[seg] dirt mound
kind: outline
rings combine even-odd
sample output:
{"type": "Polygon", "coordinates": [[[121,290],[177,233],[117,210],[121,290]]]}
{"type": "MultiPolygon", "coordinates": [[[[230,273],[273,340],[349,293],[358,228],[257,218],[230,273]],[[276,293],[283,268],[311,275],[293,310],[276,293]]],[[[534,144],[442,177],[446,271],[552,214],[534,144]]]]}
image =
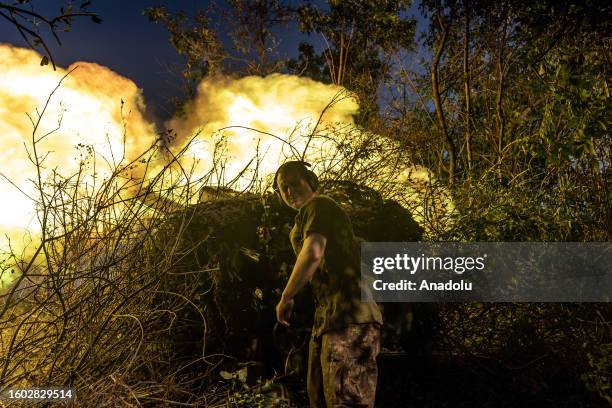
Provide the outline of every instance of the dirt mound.
{"type": "MultiPolygon", "coordinates": [[[[265,361],[273,365],[278,363],[278,348],[271,337],[275,321],[274,307],[287,280],[295,258],[287,237],[296,213],[285,206],[273,195],[260,196],[243,194],[198,204],[173,215],[158,234],[155,251],[167,265],[171,265],[164,284],[166,292],[188,294],[197,307],[174,319],[183,320],[179,325],[175,320],[171,336],[177,341],[176,358],[191,359],[198,354],[227,354],[240,361],[265,361]]],[[[376,191],[343,181],[323,184],[324,194],[334,198],[348,213],[353,223],[355,234],[364,240],[375,241],[381,240],[414,241],[421,237],[421,229],[406,210],[394,201],[384,200],[376,191]]],[[[308,329],[312,306],[309,295],[305,292],[298,300],[294,326],[308,329]]],[[[164,302],[175,295],[166,294],[159,299],[164,302]]]]}

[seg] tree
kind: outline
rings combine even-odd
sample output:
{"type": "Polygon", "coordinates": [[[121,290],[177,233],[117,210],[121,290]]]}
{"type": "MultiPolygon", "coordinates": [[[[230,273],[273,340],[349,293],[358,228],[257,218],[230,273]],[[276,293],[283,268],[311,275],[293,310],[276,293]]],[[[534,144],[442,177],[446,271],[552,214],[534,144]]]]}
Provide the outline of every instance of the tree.
{"type": "Polygon", "coordinates": [[[279,45],[279,41],[273,31],[276,26],[285,26],[290,18],[290,11],[283,1],[275,0],[259,0],[255,1],[243,0],[228,0],[230,7],[225,17],[227,22],[232,29],[230,33],[235,51],[240,55],[235,57],[246,65],[246,74],[264,76],[277,71],[283,68],[285,61],[272,55],[279,45]]]}
{"type": "MultiPolygon", "coordinates": [[[[326,9],[319,9],[316,5],[309,3],[297,9],[300,30],[305,33],[319,33],[323,39],[324,47],[319,58],[324,58],[328,78],[334,84],[343,86],[357,93],[360,99],[362,121],[369,116],[377,112],[377,92],[382,81],[389,73],[391,66],[389,55],[402,50],[407,51],[412,49],[415,26],[415,20],[408,18],[403,18],[403,14],[411,4],[410,0],[376,1],[365,1],[357,0],[341,1],[331,0],[326,9]]],[[[300,59],[313,62],[312,55],[308,59],[305,52],[312,49],[302,45],[300,59]]]]}
{"type": "MultiPolygon", "coordinates": [[[[497,236],[484,236],[481,228],[465,239],[525,239],[526,235],[541,240],[606,240],[612,230],[611,182],[609,121],[610,94],[609,90],[610,54],[608,36],[612,7],[591,1],[554,2],[545,0],[536,4],[518,0],[493,3],[477,0],[431,1],[421,2],[430,26],[423,36],[425,47],[423,70],[415,70],[395,79],[398,88],[411,90],[413,96],[406,99],[400,91],[394,103],[395,115],[386,120],[408,147],[416,163],[438,170],[436,176],[449,184],[453,175],[456,204],[497,224],[506,217],[517,216],[508,226],[515,229],[497,236]],[[516,204],[516,211],[507,209],[509,196],[516,204]],[[487,197],[479,197],[476,188],[487,190],[487,197]],[[498,209],[489,213],[488,205],[498,209]],[[455,150],[454,167],[452,161],[454,144],[455,150]],[[499,195],[490,193],[499,190],[499,195]]],[[[472,225],[482,225],[482,221],[471,218],[472,225]]]]}
{"type": "Polygon", "coordinates": [[[26,43],[33,49],[37,49],[41,46],[44,55],[41,61],[41,65],[47,65],[50,61],[54,70],[57,68],[51,52],[45,39],[46,35],[42,32],[41,28],[44,27],[48,29],[55,40],[61,46],[61,41],[58,33],[70,31],[72,24],[73,18],[86,17],[90,18],[95,23],[101,23],[102,21],[96,13],[88,11],[91,1],[85,1],[81,3],[79,7],[75,9],[71,1],[67,1],[65,6],[60,8],[59,14],[52,16],[45,16],[35,11],[32,0],[19,0],[15,3],[10,3],[0,2],[0,16],[16,28],[26,43]]]}
{"type": "Polygon", "coordinates": [[[279,42],[272,31],[274,27],[285,24],[288,20],[288,10],[282,1],[274,0],[248,1],[242,0],[231,0],[223,8],[213,2],[207,9],[199,10],[192,19],[183,10],[173,14],[163,6],[148,8],[142,12],[153,22],[163,24],[170,35],[170,41],[178,53],[186,57],[186,66],[181,74],[183,81],[183,98],[174,102],[180,111],[185,101],[194,97],[198,85],[205,77],[219,73],[231,73],[241,75],[266,75],[280,70],[285,62],[272,56],[279,42]],[[232,41],[228,44],[221,41],[222,34],[228,35],[232,41]]]}
{"type": "Polygon", "coordinates": [[[456,148],[454,140],[448,129],[441,98],[439,74],[442,56],[445,50],[455,15],[456,10],[452,2],[449,7],[448,15],[445,17],[442,4],[436,4],[435,13],[432,18],[436,23],[432,24],[432,31],[435,26],[437,38],[434,39],[435,45],[431,66],[432,96],[436,114],[440,134],[441,134],[446,146],[445,154],[448,158],[449,162],[446,171],[448,175],[449,185],[453,184],[456,167],[456,148]]]}

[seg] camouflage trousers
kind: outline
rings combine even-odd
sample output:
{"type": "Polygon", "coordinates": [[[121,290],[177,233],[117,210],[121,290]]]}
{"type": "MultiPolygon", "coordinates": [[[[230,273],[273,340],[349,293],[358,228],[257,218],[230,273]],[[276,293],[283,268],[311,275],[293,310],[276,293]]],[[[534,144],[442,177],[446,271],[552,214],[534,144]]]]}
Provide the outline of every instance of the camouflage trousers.
{"type": "Polygon", "coordinates": [[[378,372],[376,358],[380,350],[380,330],[378,324],[351,324],[345,328],[328,332],[317,338],[311,337],[309,347],[307,387],[311,408],[324,408],[349,407],[372,408],[374,405],[378,372]]]}

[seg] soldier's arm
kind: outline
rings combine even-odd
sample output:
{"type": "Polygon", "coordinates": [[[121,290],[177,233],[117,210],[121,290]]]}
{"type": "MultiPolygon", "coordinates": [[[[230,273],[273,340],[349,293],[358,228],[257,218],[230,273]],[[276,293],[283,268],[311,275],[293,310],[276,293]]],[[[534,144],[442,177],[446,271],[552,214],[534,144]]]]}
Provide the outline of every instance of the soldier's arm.
{"type": "Polygon", "coordinates": [[[293,299],[298,292],[309,282],[324,256],[327,240],[325,236],[315,232],[309,234],[304,241],[302,248],[298,256],[291,275],[282,295],[282,299],[287,300],[293,299]]]}

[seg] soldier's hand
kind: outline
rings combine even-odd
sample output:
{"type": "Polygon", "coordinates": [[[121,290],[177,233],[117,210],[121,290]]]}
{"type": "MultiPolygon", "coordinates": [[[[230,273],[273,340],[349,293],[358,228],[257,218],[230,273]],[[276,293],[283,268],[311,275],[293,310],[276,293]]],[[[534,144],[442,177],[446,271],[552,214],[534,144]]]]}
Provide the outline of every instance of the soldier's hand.
{"type": "Polygon", "coordinates": [[[276,307],[276,314],[278,322],[286,326],[289,326],[289,320],[291,316],[294,305],[294,299],[286,299],[283,296],[276,307]]]}

